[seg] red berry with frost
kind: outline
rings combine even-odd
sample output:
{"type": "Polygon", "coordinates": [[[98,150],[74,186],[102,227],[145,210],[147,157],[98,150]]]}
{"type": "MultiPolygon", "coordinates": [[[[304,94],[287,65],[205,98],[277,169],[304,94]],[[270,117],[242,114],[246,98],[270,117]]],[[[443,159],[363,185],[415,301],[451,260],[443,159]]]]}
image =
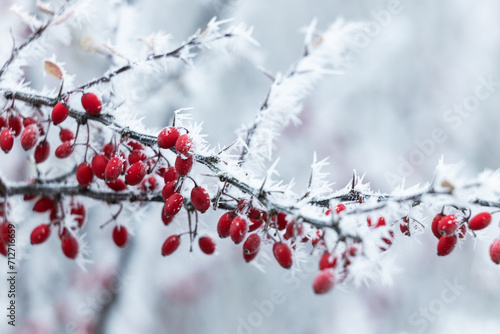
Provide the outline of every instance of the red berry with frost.
{"type": "Polygon", "coordinates": [[[165,213],[164,208],[162,208],[161,217],[163,222],[166,227],[168,225],[173,221],[174,217],[175,216],[169,216],[165,213]]]}
{"type": "Polygon", "coordinates": [[[185,159],[180,156],[177,156],[175,162],[175,168],[178,174],[183,176],[187,175],[191,171],[193,164],[193,158],[194,157],[190,156],[185,159]]]}
{"type": "Polygon", "coordinates": [[[437,255],[440,256],[445,256],[451,253],[455,247],[457,243],[457,236],[453,235],[446,236],[441,236],[441,237],[438,242],[437,249],[437,255]]]}
{"type": "Polygon", "coordinates": [[[230,228],[233,221],[236,217],[235,213],[231,211],[227,211],[229,212],[224,213],[220,218],[217,225],[217,231],[219,235],[220,238],[225,238],[229,236],[230,234],[230,228]]]}
{"type": "Polygon", "coordinates": [[[379,227],[387,225],[386,224],[386,222],[384,217],[379,217],[379,218],[375,227],[375,228],[379,228],[379,227]]]}
{"type": "Polygon", "coordinates": [[[113,190],[119,192],[117,191],[122,191],[127,189],[127,186],[123,179],[119,178],[117,180],[105,182],[108,187],[113,190]]]}
{"type": "Polygon", "coordinates": [[[491,245],[489,250],[491,259],[495,264],[500,264],[500,239],[496,238],[491,245]]]}
{"type": "Polygon", "coordinates": [[[378,248],[382,251],[387,251],[391,246],[393,242],[394,237],[394,233],[391,229],[389,232],[388,230],[389,237],[382,237],[381,241],[382,240],[386,245],[384,245],[378,248]]]}
{"type": "Polygon", "coordinates": [[[39,131],[37,126],[35,125],[31,125],[23,129],[21,134],[20,141],[22,147],[25,151],[32,149],[37,144],[39,137],[39,131]]]}
{"type": "Polygon", "coordinates": [[[82,95],[81,100],[82,105],[86,112],[91,115],[97,115],[101,112],[102,108],[102,104],[100,100],[95,94],[91,93],[86,93],[82,95]]]}
{"type": "Polygon", "coordinates": [[[9,129],[3,129],[1,133],[0,134],[0,148],[6,153],[7,153],[12,149],[14,142],[14,137],[13,132],[9,129]]]}
{"type": "Polygon", "coordinates": [[[441,234],[439,232],[438,227],[440,220],[445,216],[439,213],[433,219],[431,225],[431,229],[435,237],[439,239],[441,238],[441,234]]]}
{"type": "Polygon", "coordinates": [[[21,117],[19,116],[15,116],[11,115],[9,118],[9,128],[13,133],[16,138],[21,132],[23,126],[21,117]]]}
{"type": "Polygon", "coordinates": [[[337,214],[339,214],[346,209],[346,206],[344,204],[340,203],[339,205],[338,203],[335,210],[337,214]]]}
{"type": "Polygon", "coordinates": [[[158,146],[163,149],[169,149],[175,146],[176,142],[179,137],[179,133],[177,129],[173,127],[166,127],[158,134],[157,139],[158,146]]]}
{"type": "Polygon", "coordinates": [[[171,235],[171,236],[167,238],[162,246],[162,256],[166,256],[170,255],[175,252],[180,245],[181,240],[179,236],[177,235],[171,235]]]}
{"type": "Polygon", "coordinates": [[[296,224],[295,221],[292,221],[287,224],[286,230],[283,236],[285,240],[289,240],[291,238],[301,236],[303,235],[303,225],[301,224],[296,224]]]}
{"type": "Polygon", "coordinates": [[[175,167],[168,167],[170,168],[166,169],[163,175],[164,179],[164,182],[167,183],[173,181],[177,181],[179,176],[179,175],[176,170],[175,167]]]}
{"type": "Polygon", "coordinates": [[[180,136],[179,136],[175,144],[175,148],[178,154],[184,155],[186,157],[191,156],[193,152],[192,153],[193,147],[193,139],[188,134],[184,134],[180,136]]]}
{"type": "Polygon", "coordinates": [[[157,180],[155,176],[153,175],[148,175],[150,176],[146,176],[146,177],[140,185],[140,189],[145,192],[148,191],[152,191],[156,189],[157,185],[157,180]]]}
{"type": "Polygon", "coordinates": [[[162,196],[164,201],[166,201],[169,197],[175,193],[175,190],[177,182],[175,181],[171,181],[167,183],[166,183],[162,190],[162,196]]]}
{"type": "Polygon", "coordinates": [[[100,154],[96,155],[95,155],[93,159],[91,164],[94,175],[98,178],[103,179],[105,178],[105,173],[106,167],[109,161],[107,157],[105,155],[100,154]]]}
{"type": "Polygon", "coordinates": [[[445,216],[439,221],[438,226],[438,231],[440,235],[451,235],[457,230],[458,226],[457,220],[455,215],[451,214],[452,215],[447,215],[445,216]]]}
{"type": "Polygon", "coordinates": [[[105,144],[102,150],[103,154],[109,159],[111,159],[116,151],[116,148],[114,144],[112,143],[109,143],[105,144]]]}
{"type": "Polygon", "coordinates": [[[328,252],[324,252],[320,259],[319,264],[319,269],[320,271],[326,269],[332,269],[336,267],[338,259],[337,258],[337,257],[332,254],[331,254],[328,252]]]}
{"type": "Polygon", "coordinates": [[[61,123],[66,120],[69,115],[69,108],[64,104],[60,102],[56,104],[52,110],[51,116],[52,122],[56,125],[60,124],[61,123]]]}
{"type": "Polygon", "coordinates": [[[44,140],[43,139],[35,148],[34,155],[34,159],[36,163],[41,163],[47,160],[50,154],[50,145],[48,141],[44,140]]]}
{"type": "Polygon", "coordinates": [[[240,216],[237,216],[232,222],[230,226],[230,229],[229,234],[232,240],[235,244],[237,244],[241,243],[244,239],[248,230],[248,227],[246,219],[240,216]]]}
{"type": "Polygon", "coordinates": [[[117,246],[121,248],[125,247],[128,241],[129,237],[129,235],[127,229],[123,226],[115,226],[112,233],[112,237],[114,242],[117,246]]]}
{"type": "Polygon", "coordinates": [[[277,261],[283,268],[287,269],[291,268],[291,267],[293,263],[291,250],[287,244],[282,243],[278,242],[273,245],[273,252],[274,256],[277,261]]]}
{"type": "Polygon", "coordinates": [[[410,236],[410,234],[408,220],[407,218],[403,218],[403,222],[400,225],[400,230],[402,234],[406,236],[410,236]]]}
{"type": "Polygon", "coordinates": [[[284,230],[287,226],[287,216],[285,213],[281,212],[279,212],[276,216],[276,226],[279,231],[284,230]]]}
{"type": "Polygon", "coordinates": [[[144,149],[144,145],[139,142],[131,140],[127,144],[135,151],[140,151],[144,149]]]}
{"type": "Polygon", "coordinates": [[[56,209],[56,205],[54,200],[48,197],[43,197],[38,200],[35,203],[33,207],[33,211],[36,212],[41,213],[46,212],[50,210],[54,210],[56,209]]]}
{"type": "Polygon", "coordinates": [[[458,230],[457,234],[460,239],[462,239],[466,236],[467,230],[467,223],[466,225],[465,223],[461,225],[458,230]]]}
{"type": "Polygon", "coordinates": [[[491,223],[492,217],[490,213],[488,212],[483,212],[476,215],[470,219],[468,225],[470,230],[480,230],[485,228],[491,223]]]}
{"type": "Polygon", "coordinates": [[[125,182],[130,185],[134,186],[138,184],[143,180],[146,175],[146,169],[144,163],[143,164],[142,160],[131,165],[128,169],[125,176],[125,182]]]}
{"type": "Polygon", "coordinates": [[[44,242],[49,238],[51,230],[50,231],[50,226],[47,224],[41,224],[34,228],[34,229],[31,234],[30,239],[32,245],[39,244],[43,243],[44,242]]]}
{"type": "Polygon", "coordinates": [[[324,234],[324,231],[322,230],[318,230],[315,235],[312,239],[312,246],[315,246],[320,241],[324,234]]]}
{"type": "Polygon", "coordinates": [[[332,271],[328,269],[325,269],[320,272],[315,278],[313,282],[313,289],[316,295],[317,294],[324,294],[328,292],[333,288],[334,284],[334,275],[332,271]]]}
{"type": "Polygon", "coordinates": [[[325,214],[326,216],[330,215],[332,211],[331,208],[330,208],[326,210],[325,214]]]}
{"type": "Polygon", "coordinates": [[[61,145],[56,148],[55,152],[55,156],[60,159],[63,159],[68,157],[73,153],[74,149],[72,145],[71,146],[71,142],[67,141],[68,142],[63,142],[61,145]]]}
{"type": "Polygon", "coordinates": [[[191,195],[191,201],[195,209],[201,212],[202,213],[206,212],[210,207],[211,201],[210,202],[210,197],[209,195],[203,187],[199,186],[192,188],[191,195]]]}
{"type": "Polygon", "coordinates": [[[164,213],[169,216],[174,216],[181,210],[183,203],[183,199],[184,199],[182,195],[178,193],[175,193],[169,197],[166,202],[164,206],[164,213]]]}
{"type": "Polygon", "coordinates": [[[143,152],[139,150],[133,150],[129,155],[128,157],[128,161],[131,165],[140,161],[145,161],[147,158],[146,154],[143,152]]]}
{"type": "Polygon", "coordinates": [[[68,233],[61,238],[61,247],[64,255],[69,258],[71,259],[75,259],[76,258],[78,254],[79,248],[78,240],[72,235],[68,233]]]}
{"type": "Polygon", "coordinates": [[[88,163],[81,163],[77,168],[76,173],[76,177],[79,184],[83,187],[87,187],[92,183],[94,175],[91,165],[88,163]]]}
{"type": "Polygon", "coordinates": [[[105,180],[108,182],[116,181],[122,172],[123,166],[123,161],[120,157],[115,157],[110,160],[106,166],[105,171],[105,180]]]}
{"type": "Polygon", "coordinates": [[[75,217],[74,218],[77,223],[80,229],[83,225],[85,221],[86,217],[86,212],[85,208],[83,204],[77,203],[79,204],[72,204],[71,207],[70,214],[75,217]]]}
{"type": "Polygon", "coordinates": [[[256,234],[251,234],[245,241],[243,245],[243,256],[245,260],[247,263],[253,260],[257,255],[260,247],[261,241],[261,239],[259,235],[255,233],[256,234]]]}
{"type": "Polygon", "coordinates": [[[199,246],[202,252],[209,255],[213,254],[215,251],[216,245],[212,238],[208,236],[203,236],[198,239],[199,246]]]}
{"type": "Polygon", "coordinates": [[[74,139],[75,139],[75,136],[73,132],[69,129],[61,129],[59,133],[60,140],[63,142],[70,141],[74,139]]]}

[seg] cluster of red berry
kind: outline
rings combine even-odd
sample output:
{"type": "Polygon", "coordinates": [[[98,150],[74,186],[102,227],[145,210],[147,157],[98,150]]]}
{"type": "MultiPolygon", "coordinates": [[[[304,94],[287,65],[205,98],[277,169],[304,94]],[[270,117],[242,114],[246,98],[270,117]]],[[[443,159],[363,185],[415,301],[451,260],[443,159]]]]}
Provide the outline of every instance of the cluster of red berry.
{"type": "MultiPolygon", "coordinates": [[[[431,225],[431,229],[434,235],[439,239],[437,247],[437,256],[445,256],[450,254],[454,249],[459,239],[465,238],[468,230],[472,233],[475,231],[481,230],[489,226],[492,220],[492,215],[488,212],[482,212],[471,217],[470,210],[468,215],[461,214],[465,210],[456,210],[457,212],[445,215],[444,213],[445,207],[443,207],[442,211],[434,217],[431,225]]],[[[490,256],[493,262],[500,265],[500,239],[496,239],[492,244],[490,248],[490,256]]]]}

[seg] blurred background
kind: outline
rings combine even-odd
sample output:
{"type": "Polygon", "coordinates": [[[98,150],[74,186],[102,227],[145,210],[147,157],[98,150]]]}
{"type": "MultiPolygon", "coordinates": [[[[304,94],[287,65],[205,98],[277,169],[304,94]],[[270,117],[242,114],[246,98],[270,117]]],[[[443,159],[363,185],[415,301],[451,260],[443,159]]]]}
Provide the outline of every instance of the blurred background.
{"type": "MultiPolygon", "coordinates": [[[[70,28],[61,40],[48,38],[39,60],[56,55],[78,85],[103,74],[110,65],[111,57],[82,48],[82,41],[113,44],[123,55],[146,52],[139,39],[160,31],[171,34],[171,50],[215,16],[254,27],[253,36],[261,46],[245,45],[236,48],[204,50],[190,68],[173,61],[167,72],[143,77],[136,73],[133,81],[116,81],[115,94],[122,97],[152,134],[170,123],[174,109],[191,106],[194,121],[202,122],[209,144],[225,146],[233,141],[242,125],[252,122],[272,82],[255,67],[262,66],[272,73],[284,72],[302,55],[303,29],[316,17],[319,29],[325,29],[337,19],[368,23],[366,32],[361,34],[343,75],[324,77],[312,92],[300,117],[302,125],[285,127],[273,156],[282,158],[277,168],[285,182],[295,178],[297,193],[306,187],[314,151],[321,158],[329,157],[330,180],[342,189],[349,180],[353,169],[365,175],[374,190],[390,191],[405,178],[406,186],[430,181],[441,155],[446,163],[463,163],[462,175],[471,177],[487,168],[498,169],[500,82],[500,2],[492,0],[394,1],[365,0],[347,1],[296,0],[254,1],[206,0],[93,1],[88,8],[88,23],[70,28]]],[[[435,238],[429,233],[408,239],[398,234],[389,256],[400,269],[392,275],[393,283],[370,281],[368,286],[341,285],[320,298],[312,293],[311,283],[316,271],[316,259],[298,269],[294,277],[262,254],[260,260],[265,272],[243,262],[241,248],[218,239],[216,256],[206,256],[196,248],[191,254],[186,242],[172,257],[161,258],[159,249],[165,237],[184,227],[180,221],[165,229],[159,218],[159,206],[152,205],[124,218],[135,234],[126,249],[117,249],[111,240],[111,228],[98,229],[116,208],[92,205],[85,228],[89,254],[85,271],[61,254],[57,237],[38,247],[28,245],[29,234],[38,221],[20,200],[12,202],[21,219],[17,228],[19,262],[17,288],[17,328],[7,326],[4,314],[0,323],[0,333],[178,333],[195,334],[271,333],[316,334],[345,333],[381,334],[390,333],[499,333],[500,267],[492,265],[487,253],[488,241],[499,235],[495,225],[487,229],[487,238],[476,243],[471,237],[449,257],[438,258],[435,253],[435,238]]],[[[9,9],[15,2],[35,14],[35,1],[0,0],[0,63],[8,58],[12,43],[9,28],[20,42],[30,31],[9,9]]],[[[25,179],[34,173],[20,149],[8,156],[0,153],[2,175],[11,180],[25,179]]],[[[43,75],[42,61],[23,68],[32,88],[57,87],[56,81],[43,75]]],[[[203,215],[204,228],[214,234],[219,212],[203,215]]],[[[2,273],[0,305],[7,305],[6,282],[2,273]]]]}

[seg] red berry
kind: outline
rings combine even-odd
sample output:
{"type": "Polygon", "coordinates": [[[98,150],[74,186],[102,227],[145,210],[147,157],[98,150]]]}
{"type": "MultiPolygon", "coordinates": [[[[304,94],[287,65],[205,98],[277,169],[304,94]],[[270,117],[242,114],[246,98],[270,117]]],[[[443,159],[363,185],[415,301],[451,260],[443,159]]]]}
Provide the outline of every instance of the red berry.
{"type": "Polygon", "coordinates": [[[457,230],[458,226],[457,220],[455,215],[451,214],[452,215],[447,215],[440,220],[438,224],[438,232],[442,235],[451,235],[457,230]]]}
{"type": "Polygon", "coordinates": [[[375,228],[379,228],[379,227],[387,225],[386,224],[386,222],[384,217],[379,217],[379,218],[375,227],[375,228]]]}
{"type": "Polygon", "coordinates": [[[457,232],[459,238],[462,239],[466,236],[467,230],[467,223],[466,225],[465,223],[461,225],[458,230],[458,234],[457,232]]]}
{"type": "Polygon", "coordinates": [[[164,129],[158,134],[157,138],[157,142],[159,147],[165,149],[169,149],[175,146],[176,142],[179,137],[179,133],[177,129],[173,127],[168,127],[164,129]]]}
{"type": "Polygon", "coordinates": [[[455,247],[457,243],[457,238],[454,234],[449,236],[441,236],[438,243],[437,248],[437,255],[440,256],[445,256],[451,253],[455,247]]]}
{"type": "Polygon", "coordinates": [[[86,93],[82,95],[81,100],[82,105],[86,112],[91,115],[96,115],[100,113],[102,108],[102,104],[98,97],[95,94],[91,93],[86,93]]]}
{"type": "Polygon", "coordinates": [[[6,153],[7,153],[12,149],[14,142],[14,137],[13,132],[9,129],[3,129],[1,133],[0,134],[0,148],[6,153]]]}
{"type": "Polygon", "coordinates": [[[279,212],[276,216],[276,226],[279,231],[284,230],[287,226],[287,216],[285,213],[281,212],[279,212]]]}
{"type": "Polygon", "coordinates": [[[35,118],[30,117],[26,117],[25,119],[24,117],[23,123],[22,121],[24,127],[27,127],[34,124],[37,124],[37,120],[33,119],[35,118]]]}
{"type": "Polygon", "coordinates": [[[140,151],[144,149],[144,145],[136,141],[135,141],[132,140],[127,143],[134,151],[140,151]]]}
{"type": "Polygon", "coordinates": [[[162,196],[165,202],[171,195],[175,194],[175,190],[177,182],[176,181],[172,181],[167,183],[166,183],[162,190],[162,196]]]}
{"type": "Polygon", "coordinates": [[[7,244],[9,243],[9,224],[11,223],[5,222],[4,223],[0,223],[0,242],[4,242],[2,243],[7,244]]]}
{"type": "Polygon", "coordinates": [[[54,106],[54,107],[51,114],[52,122],[53,122],[55,126],[63,122],[69,115],[69,108],[64,104],[60,102],[54,106]]]}
{"type": "Polygon", "coordinates": [[[85,221],[86,216],[86,212],[85,208],[83,204],[77,203],[79,204],[72,204],[71,207],[70,214],[76,217],[74,217],[74,218],[77,223],[79,228],[81,228],[83,225],[85,221]]]}
{"type": "Polygon", "coordinates": [[[46,212],[50,210],[56,210],[56,205],[54,200],[50,198],[46,197],[43,197],[38,200],[35,203],[33,207],[33,211],[36,212],[41,213],[46,212]]]}
{"type": "Polygon", "coordinates": [[[21,133],[22,127],[22,120],[20,116],[15,116],[11,115],[9,118],[9,128],[13,133],[16,137],[21,133]]]}
{"type": "Polygon", "coordinates": [[[43,140],[36,146],[34,154],[34,158],[36,163],[41,163],[47,160],[50,154],[50,145],[48,141],[44,140],[43,140]]]}
{"type": "Polygon", "coordinates": [[[257,255],[260,247],[261,239],[258,234],[254,233],[256,234],[251,234],[246,240],[243,245],[243,256],[246,262],[249,262],[253,260],[257,255]]]}
{"type": "Polygon", "coordinates": [[[93,173],[91,166],[89,163],[81,163],[77,168],[76,173],[76,177],[79,184],[83,187],[87,187],[92,183],[94,174],[93,173]]]}
{"type": "Polygon", "coordinates": [[[123,165],[123,161],[120,157],[115,157],[110,160],[106,166],[105,171],[105,180],[108,182],[117,180],[120,175],[122,172],[123,165]]]}
{"type": "Polygon", "coordinates": [[[20,141],[22,147],[25,151],[32,149],[36,144],[38,140],[39,136],[39,131],[36,125],[31,125],[23,129],[21,134],[20,141]]]}
{"type": "Polygon", "coordinates": [[[248,227],[246,219],[240,216],[237,216],[232,222],[230,226],[230,229],[229,234],[232,240],[235,244],[238,244],[243,241],[248,230],[248,227]]]}
{"type": "Polygon", "coordinates": [[[214,253],[215,251],[216,245],[212,238],[208,236],[203,236],[199,238],[198,243],[199,241],[199,246],[202,252],[209,255],[214,253]]]}
{"type": "Polygon", "coordinates": [[[65,256],[71,259],[75,259],[77,257],[79,249],[79,245],[77,239],[72,235],[68,233],[68,234],[62,236],[61,241],[61,245],[63,253],[65,256]]]}
{"type": "Polygon", "coordinates": [[[157,184],[157,180],[155,176],[154,175],[150,175],[146,177],[140,185],[140,187],[141,191],[145,192],[149,190],[150,191],[152,191],[156,189],[157,184]]]}
{"type": "Polygon", "coordinates": [[[403,218],[403,223],[400,224],[400,230],[402,234],[406,236],[410,236],[410,234],[408,220],[407,218],[403,218]]]}
{"type": "Polygon", "coordinates": [[[168,167],[170,168],[166,169],[163,175],[165,183],[167,183],[173,181],[177,181],[179,176],[179,175],[176,170],[175,167],[168,167]]]}
{"type": "Polygon", "coordinates": [[[471,230],[480,230],[485,228],[491,223],[492,217],[490,213],[488,212],[483,212],[478,214],[471,218],[468,225],[471,230]]]}
{"type": "Polygon", "coordinates": [[[230,234],[230,230],[231,224],[236,216],[235,212],[229,211],[225,213],[220,217],[220,218],[217,225],[217,230],[220,238],[225,238],[229,236],[230,234]]]}
{"type": "Polygon", "coordinates": [[[164,224],[165,225],[167,226],[168,225],[173,221],[174,217],[175,216],[169,216],[165,213],[164,208],[163,206],[161,217],[164,224]]]}
{"type": "Polygon", "coordinates": [[[316,235],[313,237],[311,243],[312,241],[312,246],[314,246],[320,241],[324,234],[324,231],[322,230],[318,230],[317,232],[316,230],[316,235]]]}
{"type": "Polygon", "coordinates": [[[116,149],[115,145],[111,143],[108,143],[103,147],[102,151],[105,156],[109,159],[111,159],[116,151],[116,149]]]}
{"type": "Polygon", "coordinates": [[[125,182],[130,185],[134,186],[138,184],[143,180],[146,175],[146,170],[145,166],[142,161],[140,161],[131,165],[128,169],[125,176],[125,182]]]}
{"type": "Polygon", "coordinates": [[[128,161],[131,165],[140,161],[145,161],[147,158],[146,154],[143,152],[139,150],[133,150],[129,155],[128,157],[128,161]]]}
{"type": "Polygon", "coordinates": [[[184,160],[181,156],[177,156],[177,157],[175,161],[175,168],[178,174],[182,175],[183,176],[187,175],[191,170],[193,165],[193,158],[194,157],[190,156],[184,160]]]}
{"type": "Polygon", "coordinates": [[[162,256],[165,256],[170,255],[176,251],[180,244],[180,239],[178,235],[171,235],[171,236],[167,238],[162,246],[162,256]]]}
{"type": "Polygon", "coordinates": [[[328,210],[327,208],[327,211],[325,213],[326,216],[330,215],[332,210],[331,209],[330,207],[328,210]]]}
{"type": "Polygon", "coordinates": [[[344,204],[340,203],[339,205],[338,203],[335,210],[337,214],[341,214],[339,213],[343,211],[347,208],[346,207],[344,204]]]}
{"type": "Polygon", "coordinates": [[[169,197],[166,202],[164,206],[164,213],[168,216],[173,216],[177,214],[181,209],[183,204],[183,197],[180,193],[175,193],[169,197]]]}
{"type": "Polygon", "coordinates": [[[275,243],[273,246],[273,252],[274,256],[277,261],[283,268],[287,269],[291,268],[293,262],[292,258],[292,254],[291,250],[287,244],[281,243],[275,243]]]}
{"type": "Polygon", "coordinates": [[[8,252],[7,247],[0,239],[0,254],[4,256],[7,256],[8,252]]]}
{"type": "Polygon", "coordinates": [[[60,133],[59,131],[59,136],[62,142],[70,141],[74,139],[75,139],[74,133],[69,129],[61,129],[60,133]]]}
{"type": "Polygon", "coordinates": [[[292,221],[287,224],[286,230],[283,236],[285,240],[289,240],[291,238],[301,236],[303,233],[303,225],[301,224],[296,224],[295,221],[292,221]]]}
{"type": "Polygon", "coordinates": [[[68,157],[73,153],[74,149],[69,141],[66,141],[56,148],[55,152],[55,156],[60,159],[63,159],[68,157]]]}
{"type": "Polygon", "coordinates": [[[122,191],[127,189],[127,186],[123,180],[124,179],[119,178],[113,181],[106,182],[106,185],[111,189],[118,192],[118,191],[122,191]]]}
{"type": "Polygon", "coordinates": [[[382,240],[386,245],[379,247],[381,251],[386,251],[389,249],[393,242],[394,237],[394,233],[391,229],[388,233],[389,233],[389,237],[382,237],[382,240]]]}
{"type": "Polygon", "coordinates": [[[328,252],[324,252],[320,259],[319,264],[319,269],[320,271],[326,269],[332,269],[336,267],[337,263],[337,257],[332,254],[331,254],[328,252]]]}
{"type": "Polygon", "coordinates": [[[440,239],[441,238],[441,234],[440,234],[438,229],[438,225],[440,221],[444,216],[441,214],[437,214],[433,219],[431,226],[431,229],[433,233],[436,237],[436,238],[440,239]]]}
{"type": "Polygon", "coordinates": [[[316,295],[317,294],[322,294],[326,293],[332,289],[334,285],[334,276],[332,271],[328,269],[325,269],[320,272],[315,278],[313,282],[313,289],[316,295]]]}
{"type": "Polygon", "coordinates": [[[128,241],[129,235],[127,229],[123,226],[115,226],[113,230],[112,237],[114,242],[117,246],[121,248],[125,247],[128,241]]]}
{"type": "Polygon", "coordinates": [[[500,264],[500,238],[499,240],[498,238],[494,240],[490,247],[490,256],[492,261],[496,264],[500,264]]]}
{"type": "Polygon", "coordinates": [[[206,191],[203,187],[199,186],[192,188],[191,195],[191,201],[195,209],[201,212],[202,213],[206,212],[209,208],[211,203],[209,194],[206,191]]]}
{"type": "Polygon", "coordinates": [[[175,148],[178,154],[180,154],[186,157],[191,156],[193,152],[192,153],[193,145],[193,141],[191,137],[187,134],[182,134],[184,135],[179,136],[175,144],[175,148]]]}
{"type": "Polygon", "coordinates": [[[49,238],[51,230],[50,231],[50,226],[47,224],[42,224],[38,226],[32,231],[30,238],[31,242],[32,245],[39,244],[43,243],[44,242],[49,238]]]}
{"type": "Polygon", "coordinates": [[[95,155],[92,161],[92,169],[94,174],[97,178],[104,179],[105,177],[105,173],[106,167],[109,161],[107,157],[105,155],[100,154],[96,155],[95,155]]]}

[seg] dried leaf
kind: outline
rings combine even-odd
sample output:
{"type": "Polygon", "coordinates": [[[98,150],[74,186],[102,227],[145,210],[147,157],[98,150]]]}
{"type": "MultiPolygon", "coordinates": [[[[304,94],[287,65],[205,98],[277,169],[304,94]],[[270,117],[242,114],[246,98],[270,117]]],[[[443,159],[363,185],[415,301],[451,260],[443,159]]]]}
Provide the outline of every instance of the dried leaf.
{"type": "Polygon", "coordinates": [[[45,60],[45,62],[44,69],[46,73],[61,80],[63,77],[63,73],[62,71],[57,64],[51,61],[47,60],[45,60]]]}

